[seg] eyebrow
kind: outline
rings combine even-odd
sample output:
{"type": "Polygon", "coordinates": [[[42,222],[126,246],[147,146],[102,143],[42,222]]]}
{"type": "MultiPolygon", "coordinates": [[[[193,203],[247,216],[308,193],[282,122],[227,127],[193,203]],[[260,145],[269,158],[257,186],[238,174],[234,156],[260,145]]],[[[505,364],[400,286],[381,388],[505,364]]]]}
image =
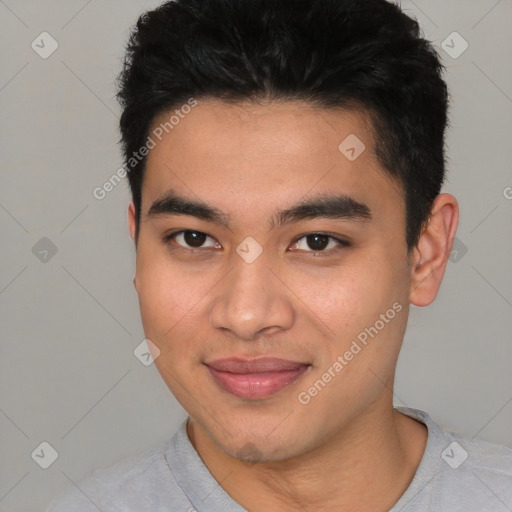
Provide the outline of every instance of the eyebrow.
{"type": "MultiPolygon", "coordinates": [[[[368,206],[345,194],[325,195],[317,196],[307,200],[301,201],[289,208],[277,211],[270,220],[270,228],[304,220],[321,218],[365,222],[372,220],[372,212],[368,206]]],[[[199,219],[218,224],[230,229],[230,217],[219,209],[204,202],[183,197],[171,190],[153,202],[147,213],[148,219],[160,216],[186,215],[195,217],[199,219]]]]}

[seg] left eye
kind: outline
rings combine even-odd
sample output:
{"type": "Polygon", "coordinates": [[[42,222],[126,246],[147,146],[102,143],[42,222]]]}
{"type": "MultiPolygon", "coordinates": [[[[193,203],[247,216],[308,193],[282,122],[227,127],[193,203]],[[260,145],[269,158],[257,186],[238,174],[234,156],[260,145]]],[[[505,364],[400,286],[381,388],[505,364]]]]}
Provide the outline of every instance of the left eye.
{"type": "Polygon", "coordinates": [[[343,247],[349,247],[349,243],[329,235],[318,233],[314,233],[303,236],[293,244],[293,250],[304,250],[308,252],[328,252],[325,250],[342,246],[343,247]],[[308,251],[308,246],[310,250],[308,251]]]}

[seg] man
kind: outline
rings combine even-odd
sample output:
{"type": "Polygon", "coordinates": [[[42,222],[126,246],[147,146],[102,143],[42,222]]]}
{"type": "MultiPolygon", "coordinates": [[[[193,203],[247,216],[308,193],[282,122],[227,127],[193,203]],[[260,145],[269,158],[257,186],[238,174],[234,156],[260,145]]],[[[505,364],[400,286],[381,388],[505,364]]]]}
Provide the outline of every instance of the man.
{"type": "Polygon", "coordinates": [[[189,416],[169,443],[92,474],[61,498],[51,511],[381,511],[499,511],[512,509],[512,450],[444,431],[423,411],[393,407],[393,383],[397,360],[407,324],[409,305],[426,306],[436,298],[451,251],[459,217],[457,199],[440,191],[444,178],[444,133],[447,120],[447,92],[436,52],[419,34],[418,24],[386,0],[176,0],[141,16],[131,36],[120,84],[122,142],[133,200],[129,207],[129,227],[137,252],[135,280],[145,334],[159,372],[189,416]]]}

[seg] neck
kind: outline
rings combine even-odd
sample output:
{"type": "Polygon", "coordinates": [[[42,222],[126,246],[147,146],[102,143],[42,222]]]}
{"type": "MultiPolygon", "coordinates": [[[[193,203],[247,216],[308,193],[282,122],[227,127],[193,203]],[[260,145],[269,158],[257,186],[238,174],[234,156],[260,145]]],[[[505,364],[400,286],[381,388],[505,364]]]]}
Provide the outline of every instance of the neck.
{"type": "Polygon", "coordinates": [[[297,510],[302,512],[315,510],[388,511],[398,500],[410,484],[423,454],[427,438],[426,426],[392,409],[391,396],[387,401],[370,408],[362,413],[341,431],[313,450],[283,461],[248,463],[237,460],[223,452],[197,423],[190,419],[188,426],[188,435],[196,450],[214,477],[231,497],[248,511],[266,510],[270,511],[297,510]]]}

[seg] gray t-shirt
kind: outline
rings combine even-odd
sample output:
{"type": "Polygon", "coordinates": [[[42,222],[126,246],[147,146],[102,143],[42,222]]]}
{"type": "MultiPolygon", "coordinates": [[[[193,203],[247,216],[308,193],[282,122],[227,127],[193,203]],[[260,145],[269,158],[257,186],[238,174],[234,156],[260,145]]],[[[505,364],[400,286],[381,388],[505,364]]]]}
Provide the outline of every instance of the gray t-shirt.
{"type": "MultiPolygon", "coordinates": [[[[71,486],[46,512],[181,512],[245,512],[244,508],[234,501],[215,480],[188,439],[185,420],[169,442],[104,469],[98,470],[71,486]]],[[[401,412],[424,423],[428,429],[428,438],[425,451],[411,484],[390,512],[510,512],[512,508],[512,450],[506,447],[477,440],[441,429],[425,412],[405,407],[395,407],[401,412]]]]}

